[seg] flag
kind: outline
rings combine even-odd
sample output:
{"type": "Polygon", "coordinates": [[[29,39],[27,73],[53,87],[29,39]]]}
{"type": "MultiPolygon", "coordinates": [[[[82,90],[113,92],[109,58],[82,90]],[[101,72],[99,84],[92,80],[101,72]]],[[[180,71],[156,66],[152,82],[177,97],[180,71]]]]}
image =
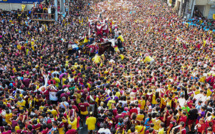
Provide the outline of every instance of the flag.
{"type": "Polygon", "coordinates": [[[26,6],[27,5],[22,5],[24,4],[21,5],[22,9],[21,11],[25,11],[24,10],[26,6]]]}

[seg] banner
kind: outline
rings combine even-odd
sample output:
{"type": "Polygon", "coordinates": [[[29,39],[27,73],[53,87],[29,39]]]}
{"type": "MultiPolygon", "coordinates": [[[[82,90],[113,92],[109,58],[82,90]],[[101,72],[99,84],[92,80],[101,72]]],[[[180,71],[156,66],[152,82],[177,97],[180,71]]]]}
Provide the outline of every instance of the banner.
{"type": "Polygon", "coordinates": [[[33,4],[35,2],[39,2],[42,0],[0,0],[0,3],[16,3],[29,4],[33,4]]]}

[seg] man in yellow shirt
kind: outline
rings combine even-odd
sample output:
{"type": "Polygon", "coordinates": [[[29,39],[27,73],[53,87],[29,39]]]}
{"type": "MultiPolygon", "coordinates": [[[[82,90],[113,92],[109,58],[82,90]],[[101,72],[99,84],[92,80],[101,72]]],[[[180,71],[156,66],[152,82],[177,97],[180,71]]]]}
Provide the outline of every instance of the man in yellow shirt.
{"type": "Polygon", "coordinates": [[[112,108],[112,104],[115,104],[116,103],[115,100],[111,99],[112,100],[109,100],[107,105],[109,110],[110,109],[112,108]]]}
{"type": "Polygon", "coordinates": [[[54,78],[52,79],[56,82],[55,86],[58,87],[59,87],[60,79],[58,78],[58,74],[54,74],[54,78]]]}
{"type": "Polygon", "coordinates": [[[8,124],[12,125],[11,119],[12,117],[12,113],[9,112],[9,110],[6,110],[5,120],[8,124]]]}
{"type": "Polygon", "coordinates": [[[138,134],[144,134],[145,132],[146,127],[144,125],[144,121],[141,121],[141,125],[137,125],[135,128],[136,132],[138,132],[138,134]]]}
{"type": "Polygon", "coordinates": [[[92,116],[94,115],[93,114],[91,111],[90,116],[91,117],[88,117],[86,121],[86,125],[88,126],[88,134],[92,133],[95,129],[96,122],[96,118],[92,116]]]}
{"type": "Polygon", "coordinates": [[[103,60],[101,58],[97,53],[92,59],[93,62],[97,64],[101,62],[103,60]]]}
{"type": "Polygon", "coordinates": [[[152,120],[153,125],[154,123],[154,129],[158,131],[160,127],[161,120],[158,118],[159,116],[158,112],[155,119],[154,117],[152,120]]]}
{"type": "Polygon", "coordinates": [[[52,106],[49,106],[49,110],[48,108],[47,112],[51,112],[54,117],[55,119],[58,113],[55,109],[54,110],[52,106]]]}
{"type": "Polygon", "coordinates": [[[24,106],[25,108],[26,101],[24,99],[23,101],[21,97],[18,97],[18,102],[16,104],[19,109],[19,110],[23,110],[24,106]]]}
{"type": "Polygon", "coordinates": [[[154,59],[150,56],[146,56],[144,60],[145,63],[150,63],[151,65],[154,61],[154,59]]]}
{"type": "Polygon", "coordinates": [[[72,126],[72,130],[73,129],[77,130],[77,118],[76,117],[72,117],[71,120],[69,116],[68,120],[68,124],[72,126]]]}
{"type": "Polygon", "coordinates": [[[165,124],[162,122],[160,124],[160,128],[158,132],[158,134],[164,134],[164,128],[165,124]]]}

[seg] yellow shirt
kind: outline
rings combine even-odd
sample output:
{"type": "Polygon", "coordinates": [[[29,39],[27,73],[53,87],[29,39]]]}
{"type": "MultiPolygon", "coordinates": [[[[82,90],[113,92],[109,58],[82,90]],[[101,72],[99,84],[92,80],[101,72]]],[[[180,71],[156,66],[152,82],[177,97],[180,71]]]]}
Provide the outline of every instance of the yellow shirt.
{"type": "Polygon", "coordinates": [[[149,62],[153,60],[153,58],[149,56],[145,56],[147,57],[144,59],[144,62],[149,62]]]}
{"type": "Polygon", "coordinates": [[[17,126],[15,127],[15,131],[20,130],[20,128],[21,127],[17,126]]]}
{"type": "Polygon", "coordinates": [[[9,120],[12,118],[12,113],[7,114],[5,116],[5,120],[8,124],[12,124],[13,123],[9,120]]]}
{"type": "Polygon", "coordinates": [[[208,89],[207,92],[207,97],[211,95],[212,93],[210,89],[208,89]]]}
{"type": "Polygon", "coordinates": [[[158,132],[158,134],[164,134],[164,128],[160,128],[158,132]]]}
{"type": "Polygon", "coordinates": [[[51,112],[55,119],[57,115],[58,114],[56,110],[52,109],[53,110],[48,110],[48,112],[51,112]]]}
{"type": "Polygon", "coordinates": [[[45,107],[44,106],[40,106],[39,108],[40,112],[41,110],[42,112],[45,107]]]}
{"type": "Polygon", "coordinates": [[[21,45],[17,45],[17,49],[21,50],[21,45]]]}
{"type": "Polygon", "coordinates": [[[159,130],[161,121],[158,119],[152,119],[152,123],[154,124],[154,128],[155,130],[159,130]]]}
{"type": "Polygon", "coordinates": [[[121,54],[119,55],[122,61],[124,59],[124,55],[121,54]]]}
{"type": "Polygon", "coordinates": [[[56,77],[55,77],[52,79],[56,82],[55,86],[58,87],[59,87],[60,79],[56,77]]]}
{"type": "Polygon", "coordinates": [[[68,118],[68,124],[69,124],[73,127],[71,128],[77,130],[77,119],[76,117],[72,123],[70,120],[70,118],[68,118]]]}
{"type": "Polygon", "coordinates": [[[65,83],[64,83],[67,79],[66,78],[62,78],[62,85],[65,85],[65,83]]]}
{"type": "Polygon", "coordinates": [[[88,130],[95,130],[96,118],[94,117],[88,117],[86,121],[86,125],[88,126],[88,130]]]}
{"type": "Polygon", "coordinates": [[[138,114],[136,120],[141,121],[144,119],[144,115],[140,114],[138,114]]]}
{"type": "Polygon", "coordinates": [[[91,60],[97,64],[101,62],[101,60],[100,56],[97,55],[91,60]]]}
{"type": "Polygon", "coordinates": [[[155,97],[156,98],[155,94],[153,94],[152,100],[152,104],[157,104],[155,97]]]}
{"type": "Polygon", "coordinates": [[[116,96],[119,98],[121,94],[119,93],[121,92],[116,92],[116,96]]]}
{"type": "Polygon", "coordinates": [[[145,106],[145,100],[140,100],[139,104],[141,105],[140,108],[142,110],[144,110],[145,106]]]}
{"type": "MultiPolygon", "coordinates": [[[[65,134],[64,127],[64,126],[60,128],[58,128],[58,130],[59,134],[65,134]]],[[[63,124],[64,123],[68,122],[66,120],[62,120],[63,124]]]]}
{"type": "Polygon", "coordinates": [[[120,39],[123,43],[124,41],[124,39],[121,34],[117,39],[120,39]]]}
{"type": "Polygon", "coordinates": [[[144,134],[145,132],[146,127],[139,125],[138,124],[135,128],[136,132],[138,132],[138,134],[144,134]]]}
{"type": "Polygon", "coordinates": [[[200,82],[201,82],[205,83],[206,77],[204,76],[200,78],[199,81],[200,82]]]}
{"type": "Polygon", "coordinates": [[[24,106],[25,106],[26,102],[25,100],[22,100],[22,102],[18,101],[17,104],[19,106],[19,110],[23,110],[24,106]]]}
{"type": "Polygon", "coordinates": [[[113,100],[109,100],[107,105],[110,110],[112,105],[112,104],[116,102],[113,100]]]}

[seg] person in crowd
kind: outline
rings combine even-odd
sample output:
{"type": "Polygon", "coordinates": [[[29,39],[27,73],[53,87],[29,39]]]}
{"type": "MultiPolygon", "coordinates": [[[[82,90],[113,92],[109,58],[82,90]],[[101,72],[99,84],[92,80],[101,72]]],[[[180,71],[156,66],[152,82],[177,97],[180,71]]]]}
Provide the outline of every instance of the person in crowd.
{"type": "Polygon", "coordinates": [[[0,11],[0,110],[0,131],[4,134],[14,133],[43,134],[68,134],[87,133],[114,134],[150,134],[201,133],[215,133],[215,89],[215,55],[214,40],[215,34],[211,28],[215,23],[204,19],[192,18],[192,24],[179,17],[175,11],[162,0],[138,0],[134,1],[128,0],[84,1],[71,1],[68,7],[70,12],[64,16],[59,16],[57,21],[48,23],[33,20],[32,19],[45,17],[37,13],[48,12],[48,19],[53,18],[50,14],[59,8],[53,6],[53,0],[46,5],[39,3],[30,11],[0,11]],[[204,29],[205,25],[210,25],[209,29],[204,29]],[[70,46],[74,51],[68,52],[70,46]]]}

